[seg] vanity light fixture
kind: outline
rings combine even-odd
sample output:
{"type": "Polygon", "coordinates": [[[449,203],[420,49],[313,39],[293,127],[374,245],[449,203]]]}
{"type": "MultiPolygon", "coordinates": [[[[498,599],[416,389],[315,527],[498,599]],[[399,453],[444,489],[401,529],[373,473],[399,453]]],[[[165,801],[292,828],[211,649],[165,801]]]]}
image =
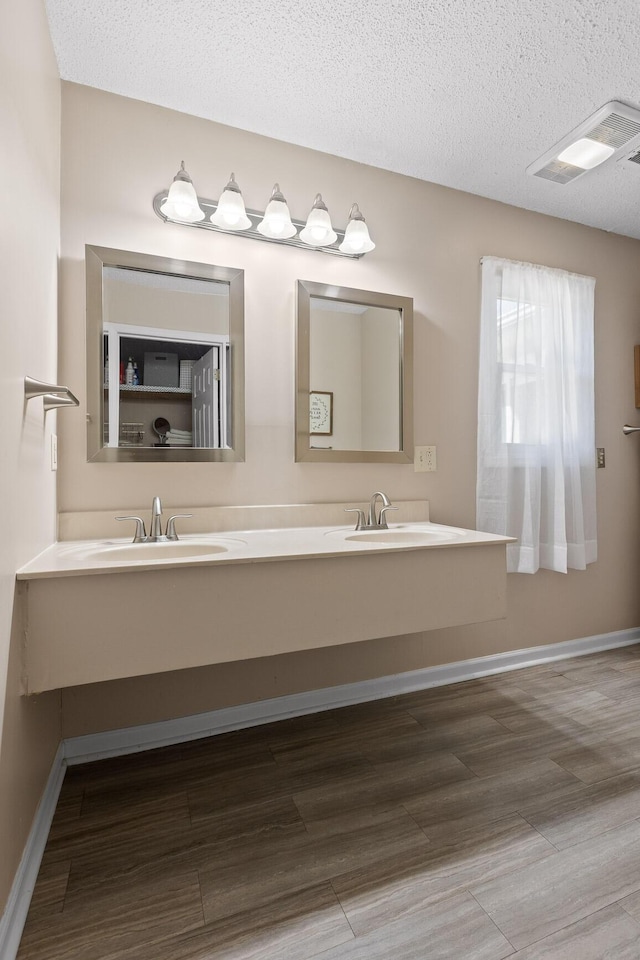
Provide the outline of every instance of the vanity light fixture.
{"type": "Polygon", "coordinates": [[[292,222],[290,212],[284,196],[281,192],[277,182],[272,191],[270,199],[265,211],[264,217],[255,229],[264,237],[277,240],[282,239],[288,239],[295,236],[297,231],[292,222]]]}
{"type": "Polygon", "coordinates": [[[205,218],[205,213],[199,206],[197,195],[190,176],[186,171],[184,161],[182,161],[180,169],[174,178],[165,201],[161,205],[161,211],[167,218],[188,223],[198,222],[205,218]]]}
{"type": "Polygon", "coordinates": [[[339,247],[341,251],[354,254],[363,254],[369,252],[375,248],[375,244],[371,240],[364,216],[360,211],[357,203],[354,203],[351,208],[349,216],[349,222],[346,229],[344,239],[339,247]]]}
{"type": "Polygon", "coordinates": [[[313,206],[310,212],[305,226],[300,235],[301,240],[311,246],[322,247],[332,244],[337,240],[337,235],[333,229],[327,207],[319,192],[315,198],[313,206]]]}
{"type": "Polygon", "coordinates": [[[327,207],[320,193],[316,194],[313,205],[306,222],[292,218],[285,198],[276,182],[264,213],[245,208],[243,197],[233,172],[218,202],[198,196],[182,161],[181,168],[169,189],[157,194],[153,201],[154,212],[165,222],[172,222],[225,233],[233,233],[268,242],[277,243],[354,259],[358,259],[375,248],[363,216],[356,203],[352,204],[346,230],[334,229],[327,207]]]}
{"type": "Polygon", "coordinates": [[[244,230],[250,228],[252,224],[246,213],[243,197],[235,178],[235,173],[231,173],[230,179],[226,185],[218,203],[217,208],[210,218],[213,224],[227,230],[244,230]]]}

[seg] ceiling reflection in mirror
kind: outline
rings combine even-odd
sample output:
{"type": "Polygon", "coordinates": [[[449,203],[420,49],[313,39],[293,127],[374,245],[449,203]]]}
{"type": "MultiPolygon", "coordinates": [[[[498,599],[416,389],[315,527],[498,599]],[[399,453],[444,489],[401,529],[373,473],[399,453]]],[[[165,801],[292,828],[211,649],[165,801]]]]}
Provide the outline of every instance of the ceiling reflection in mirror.
{"type": "Polygon", "coordinates": [[[329,460],[391,462],[408,462],[412,453],[411,420],[411,375],[412,301],[408,298],[300,281],[298,285],[298,317],[296,455],[297,460],[329,460]]]}
{"type": "Polygon", "coordinates": [[[88,399],[94,406],[88,425],[88,458],[96,460],[243,460],[244,439],[242,271],[100,248],[87,247],[87,339],[88,399]]]}

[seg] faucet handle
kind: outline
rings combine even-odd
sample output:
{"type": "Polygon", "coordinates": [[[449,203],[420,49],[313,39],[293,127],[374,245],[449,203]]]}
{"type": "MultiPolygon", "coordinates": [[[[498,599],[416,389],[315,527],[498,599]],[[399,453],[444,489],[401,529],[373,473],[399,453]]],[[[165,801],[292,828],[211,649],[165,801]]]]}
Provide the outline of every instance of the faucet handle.
{"type": "Polygon", "coordinates": [[[126,516],[124,517],[116,517],[116,521],[134,520],[136,523],[136,531],[134,536],[133,543],[145,542],[147,536],[144,522],[140,517],[134,516],[126,516]]]}
{"type": "Polygon", "coordinates": [[[168,519],[166,529],[166,536],[167,540],[176,541],[179,539],[175,528],[175,521],[178,519],[192,518],[193,514],[185,514],[183,515],[173,515],[168,519]]]}
{"type": "Polygon", "coordinates": [[[388,511],[394,510],[398,510],[400,508],[397,506],[388,505],[390,506],[383,506],[381,509],[379,514],[378,525],[384,529],[388,529],[388,524],[385,515],[388,511]]]}
{"type": "Polygon", "coordinates": [[[358,530],[362,529],[365,525],[364,511],[359,508],[345,508],[343,512],[355,512],[358,514],[357,521],[355,529],[358,530]]]}

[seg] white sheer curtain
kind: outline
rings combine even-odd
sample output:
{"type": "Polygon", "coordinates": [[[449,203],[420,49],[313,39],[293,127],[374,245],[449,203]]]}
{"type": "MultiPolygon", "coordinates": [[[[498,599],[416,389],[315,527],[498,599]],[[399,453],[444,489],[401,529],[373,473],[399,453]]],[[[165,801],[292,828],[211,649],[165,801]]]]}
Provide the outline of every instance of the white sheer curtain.
{"type": "Polygon", "coordinates": [[[594,375],[594,279],[541,266],[485,257],[482,263],[482,294],[478,418],[477,528],[518,538],[518,543],[507,547],[508,572],[535,573],[540,567],[566,573],[568,568],[583,569],[597,558],[595,474],[594,375]]]}

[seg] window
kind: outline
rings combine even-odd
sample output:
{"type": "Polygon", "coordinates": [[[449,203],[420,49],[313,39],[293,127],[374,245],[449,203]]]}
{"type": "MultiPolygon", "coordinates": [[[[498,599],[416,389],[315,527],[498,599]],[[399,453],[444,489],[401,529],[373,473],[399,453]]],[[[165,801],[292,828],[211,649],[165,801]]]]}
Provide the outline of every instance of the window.
{"type": "Polygon", "coordinates": [[[498,332],[497,355],[501,379],[501,442],[516,444],[537,443],[540,439],[540,425],[534,401],[537,379],[540,372],[537,366],[535,353],[519,333],[523,329],[534,329],[538,321],[536,305],[511,299],[499,298],[496,303],[498,332]]]}
{"type": "Polygon", "coordinates": [[[478,419],[477,524],[480,529],[516,537],[519,543],[507,547],[509,572],[534,572],[541,567],[566,572],[568,568],[582,569],[596,558],[594,385],[593,340],[594,279],[536,265],[484,257],[482,268],[482,295],[478,419]]]}

